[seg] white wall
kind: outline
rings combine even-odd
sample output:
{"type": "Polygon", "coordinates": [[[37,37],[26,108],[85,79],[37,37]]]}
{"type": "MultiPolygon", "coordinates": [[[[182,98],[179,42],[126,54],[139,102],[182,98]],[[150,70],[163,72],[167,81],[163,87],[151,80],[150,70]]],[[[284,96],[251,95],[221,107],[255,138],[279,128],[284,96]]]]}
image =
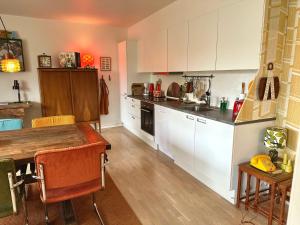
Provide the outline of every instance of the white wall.
{"type": "MultiPolygon", "coordinates": [[[[212,11],[216,11],[217,9],[241,0],[212,0],[208,1],[204,0],[178,0],[173,3],[132,26],[128,30],[128,39],[139,39],[150,32],[155,32],[166,29],[171,26],[200,16],[202,14],[212,11]]],[[[212,98],[221,97],[228,97],[230,104],[230,108],[232,108],[236,97],[238,97],[241,91],[241,83],[245,81],[247,86],[250,80],[254,79],[257,71],[223,71],[211,72],[216,76],[213,80],[212,87],[212,98]]],[[[174,81],[178,82],[179,84],[183,84],[184,80],[179,76],[175,76],[151,76],[151,82],[155,81],[159,78],[161,78],[163,82],[162,88],[166,91],[170,83],[174,81]]]]}
{"type": "Polygon", "coordinates": [[[52,56],[53,66],[57,66],[57,57],[60,51],[75,51],[83,53],[92,53],[95,57],[95,64],[99,69],[99,56],[108,56],[112,57],[112,73],[111,71],[112,82],[107,81],[108,75],[106,72],[105,76],[110,92],[109,101],[110,99],[109,115],[105,116],[101,116],[102,126],[110,126],[120,123],[119,95],[119,85],[117,55],[117,43],[122,40],[126,39],[127,33],[126,29],[104,26],[73,23],[55,20],[37,19],[33,18],[4,15],[3,19],[8,30],[17,31],[19,38],[23,40],[23,49],[25,61],[26,71],[15,74],[0,73],[0,102],[7,101],[17,101],[17,94],[12,89],[13,80],[16,79],[20,81],[23,88],[22,93],[22,98],[24,101],[24,94],[27,100],[35,102],[34,107],[27,111],[27,116],[24,123],[29,126],[32,117],[40,116],[40,108],[39,104],[40,100],[38,80],[37,69],[37,55],[44,53],[52,56]]]}

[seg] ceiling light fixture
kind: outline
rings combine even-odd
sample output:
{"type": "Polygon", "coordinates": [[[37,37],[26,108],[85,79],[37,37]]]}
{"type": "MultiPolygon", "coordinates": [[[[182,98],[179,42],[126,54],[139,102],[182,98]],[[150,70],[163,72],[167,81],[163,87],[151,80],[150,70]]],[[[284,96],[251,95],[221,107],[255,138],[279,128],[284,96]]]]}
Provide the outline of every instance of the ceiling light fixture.
{"type": "Polygon", "coordinates": [[[20,62],[18,59],[14,58],[12,54],[10,52],[9,42],[8,33],[5,26],[1,16],[0,15],[0,19],[3,27],[5,31],[6,36],[6,40],[7,54],[6,53],[4,57],[0,62],[1,68],[1,72],[18,72],[21,70],[20,66],[20,62]]]}

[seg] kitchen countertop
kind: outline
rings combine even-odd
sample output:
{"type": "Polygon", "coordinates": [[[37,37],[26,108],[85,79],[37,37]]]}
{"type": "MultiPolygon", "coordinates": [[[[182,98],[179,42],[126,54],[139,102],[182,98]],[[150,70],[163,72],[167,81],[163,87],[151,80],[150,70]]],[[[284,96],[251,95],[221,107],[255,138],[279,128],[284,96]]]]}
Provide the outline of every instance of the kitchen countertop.
{"type": "Polygon", "coordinates": [[[260,122],[275,120],[277,118],[272,118],[256,120],[236,123],[232,120],[232,113],[233,111],[229,109],[225,112],[221,112],[219,108],[213,107],[212,106],[212,110],[208,111],[194,111],[190,109],[185,108],[185,106],[194,105],[185,103],[176,100],[158,101],[154,101],[150,99],[146,99],[142,96],[136,96],[128,95],[128,97],[155,104],[158,105],[172,109],[180,111],[197,116],[203,117],[228,124],[238,126],[236,125],[241,125],[260,122]]]}

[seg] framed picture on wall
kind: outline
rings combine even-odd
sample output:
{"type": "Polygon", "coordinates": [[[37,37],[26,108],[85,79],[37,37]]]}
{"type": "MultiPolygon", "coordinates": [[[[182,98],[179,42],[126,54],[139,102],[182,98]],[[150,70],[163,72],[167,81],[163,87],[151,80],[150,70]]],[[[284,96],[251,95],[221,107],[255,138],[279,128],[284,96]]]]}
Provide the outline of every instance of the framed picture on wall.
{"type": "MultiPolygon", "coordinates": [[[[20,61],[20,71],[25,71],[24,57],[23,54],[22,40],[20,39],[9,39],[8,41],[10,53],[12,56],[20,61]]],[[[0,60],[4,59],[6,54],[8,53],[7,50],[8,49],[7,44],[7,39],[3,38],[0,38],[0,60]]],[[[1,64],[0,66],[0,71],[2,71],[1,64]]]]}
{"type": "Polygon", "coordinates": [[[111,71],[111,57],[100,57],[100,70],[103,71],[111,71]]]}

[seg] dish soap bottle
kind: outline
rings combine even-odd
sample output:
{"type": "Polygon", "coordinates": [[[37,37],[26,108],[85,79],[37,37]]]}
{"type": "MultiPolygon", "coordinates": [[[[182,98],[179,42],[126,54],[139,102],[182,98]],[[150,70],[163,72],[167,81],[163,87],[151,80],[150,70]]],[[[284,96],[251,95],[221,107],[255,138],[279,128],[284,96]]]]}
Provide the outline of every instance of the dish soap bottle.
{"type": "Polygon", "coordinates": [[[243,81],[242,86],[242,91],[239,98],[236,98],[236,100],[234,104],[233,111],[232,120],[235,121],[237,117],[240,110],[241,109],[244,102],[245,96],[245,84],[243,81]]]}

